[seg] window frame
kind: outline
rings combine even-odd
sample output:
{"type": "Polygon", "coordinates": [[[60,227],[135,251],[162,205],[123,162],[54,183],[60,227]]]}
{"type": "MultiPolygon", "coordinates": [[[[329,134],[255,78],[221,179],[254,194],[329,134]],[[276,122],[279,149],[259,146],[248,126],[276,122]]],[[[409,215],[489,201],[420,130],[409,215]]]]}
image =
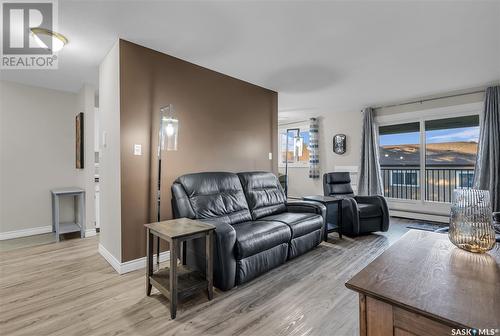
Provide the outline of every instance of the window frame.
{"type": "Polygon", "coordinates": [[[394,170],[393,170],[390,175],[390,179],[389,184],[391,186],[413,187],[417,188],[421,186],[420,185],[419,170],[413,171],[408,171],[400,170],[402,171],[394,170]],[[393,174],[396,173],[403,174],[404,178],[402,179],[404,180],[402,184],[394,184],[393,181],[393,174]],[[407,181],[407,175],[411,175],[409,174],[416,174],[417,180],[416,178],[417,183],[415,184],[408,184],[407,181]]]}
{"type": "MultiPolygon", "coordinates": [[[[472,177],[472,184],[473,186],[474,172],[475,171],[465,170],[463,171],[457,171],[455,172],[456,176],[455,178],[457,179],[458,183],[457,189],[467,189],[472,188],[469,186],[462,186],[462,178],[464,175],[468,175],[472,177]]],[[[470,181],[470,177],[468,177],[468,181],[470,181]]]]}
{"type": "Polygon", "coordinates": [[[420,191],[420,200],[413,200],[387,197],[392,203],[409,203],[417,205],[430,204],[443,204],[449,206],[449,203],[433,201],[429,201],[425,199],[426,191],[426,184],[419,180],[425,177],[426,148],[425,123],[427,121],[466,116],[478,115],[480,126],[483,118],[483,102],[472,103],[428,109],[424,109],[419,111],[407,112],[375,116],[375,120],[376,138],[377,144],[380,144],[378,131],[380,126],[387,126],[400,124],[404,123],[419,122],[420,142],[420,171],[418,183],[421,186],[420,191]]]}
{"type": "MultiPolygon", "coordinates": [[[[300,123],[302,124],[279,125],[278,130],[278,168],[285,168],[286,164],[285,162],[281,160],[282,156],[281,147],[282,149],[282,142],[281,136],[286,134],[288,129],[299,129],[299,134],[305,132],[309,132],[310,126],[308,123],[300,123]]],[[[288,168],[309,168],[309,161],[306,162],[302,161],[297,161],[293,162],[288,162],[288,168]]]]}

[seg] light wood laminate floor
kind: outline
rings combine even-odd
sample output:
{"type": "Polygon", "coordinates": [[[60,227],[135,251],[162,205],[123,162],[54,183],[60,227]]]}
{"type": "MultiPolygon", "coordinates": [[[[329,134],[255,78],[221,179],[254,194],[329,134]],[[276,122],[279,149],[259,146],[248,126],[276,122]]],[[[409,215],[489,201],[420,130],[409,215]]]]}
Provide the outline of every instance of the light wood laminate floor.
{"type": "Polygon", "coordinates": [[[340,240],[335,233],[330,234],[329,242],[324,242],[314,250],[275,269],[246,284],[226,292],[216,291],[213,301],[208,301],[203,293],[179,304],[177,319],[171,320],[167,300],[154,289],[151,297],[145,296],[145,280],[143,269],[119,276],[97,252],[98,237],[69,240],[56,243],[19,248],[9,251],[0,252],[0,335],[242,335],[358,335],[358,303],[357,294],[345,288],[344,283],[406,232],[408,221],[392,218],[390,232],[340,240]]]}

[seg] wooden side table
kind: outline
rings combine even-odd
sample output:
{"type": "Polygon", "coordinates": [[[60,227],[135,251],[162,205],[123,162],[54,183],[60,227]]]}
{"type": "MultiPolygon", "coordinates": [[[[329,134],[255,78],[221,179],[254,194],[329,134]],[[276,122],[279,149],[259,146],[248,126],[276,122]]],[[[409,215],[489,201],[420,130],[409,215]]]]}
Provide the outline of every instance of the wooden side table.
{"type": "MultiPolygon", "coordinates": [[[[213,297],[213,234],[215,227],[211,225],[198,221],[185,218],[176,219],[153,223],[145,224],[147,231],[147,256],[146,279],[146,295],[149,296],[153,285],[157,289],[170,300],[170,306],[171,318],[175,320],[176,314],[178,297],[190,296],[194,292],[206,288],[208,292],[208,298],[210,301],[213,297]],[[206,239],[206,271],[204,275],[201,271],[189,270],[185,265],[178,265],[178,252],[180,245],[187,241],[201,238],[206,239]],[[153,270],[153,244],[155,236],[168,242],[170,247],[170,266],[156,271],[153,270]]],[[[159,249],[159,243],[157,247],[159,249]]]]}
{"type": "Polygon", "coordinates": [[[312,201],[318,202],[324,204],[327,209],[325,229],[324,236],[324,241],[327,241],[328,237],[328,233],[333,232],[338,232],[339,238],[342,239],[342,200],[346,197],[342,196],[333,197],[335,196],[312,195],[314,196],[307,196],[303,197],[303,200],[312,201]],[[337,218],[334,217],[332,210],[332,206],[337,206],[337,218]]]}
{"type": "Polygon", "coordinates": [[[85,232],[85,190],[80,188],[72,187],[71,188],[51,189],[52,201],[52,228],[56,235],[56,240],[60,241],[60,234],[63,234],[73,232],[80,232],[81,238],[84,238],[85,232]],[[66,196],[74,198],[75,217],[73,222],[60,222],[59,207],[60,197],[64,197],[66,196]]]}

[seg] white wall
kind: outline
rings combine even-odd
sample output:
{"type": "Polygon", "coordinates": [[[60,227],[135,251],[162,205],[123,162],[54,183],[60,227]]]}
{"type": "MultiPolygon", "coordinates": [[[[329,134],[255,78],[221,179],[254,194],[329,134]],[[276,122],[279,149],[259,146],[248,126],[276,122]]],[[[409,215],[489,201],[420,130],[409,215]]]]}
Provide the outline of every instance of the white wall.
{"type": "Polygon", "coordinates": [[[121,189],[120,166],[120,94],[119,71],[119,44],[118,41],[105,57],[100,66],[99,71],[99,116],[100,138],[101,142],[100,146],[100,164],[99,168],[100,176],[100,221],[101,225],[100,230],[100,251],[110,263],[117,262],[121,262],[121,189]],[[105,132],[106,144],[103,143],[105,132]],[[114,261],[109,259],[114,257],[114,261]],[[106,250],[104,253],[102,247],[106,250]]]}
{"type": "MultiPolygon", "coordinates": [[[[320,179],[310,179],[308,176],[310,170],[306,167],[289,168],[289,196],[296,197],[300,197],[308,195],[323,194],[322,175],[327,172],[331,172],[343,167],[359,166],[362,120],[362,116],[360,111],[350,112],[332,111],[318,115],[319,125],[320,179]],[[333,136],[336,134],[347,134],[347,149],[345,154],[341,155],[333,153],[333,136]]],[[[292,128],[302,124],[303,123],[293,123],[284,125],[280,125],[280,127],[292,128]]],[[[284,173],[284,167],[279,168],[280,173],[284,173]]],[[[357,181],[352,182],[357,183],[357,181]]]]}
{"type": "MultiPolygon", "coordinates": [[[[75,168],[75,129],[74,120],[77,97],[74,93],[63,92],[9,82],[0,81],[0,112],[1,116],[0,147],[1,173],[0,171],[1,196],[0,233],[51,226],[52,219],[50,190],[54,188],[73,186],[77,185],[77,172],[75,168]]],[[[61,207],[62,219],[65,220],[72,216],[71,204],[66,203],[61,207]]]]}
{"type": "MultiPolygon", "coordinates": [[[[1,81],[1,117],[0,148],[1,158],[0,239],[51,231],[52,220],[50,190],[56,188],[77,186],[86,190],[86,231],[90,233],[94,230],[93,165],[93,134],[94,89],[86,84],[78,94],[1,81]],[[75,117],[78,112],[85,112],[85,169],[79,171],[75,167],[75,117]]],[[[61,221],[69,221],[73,219],[74,213],[72,198],[61,198],[61,221]]]]}

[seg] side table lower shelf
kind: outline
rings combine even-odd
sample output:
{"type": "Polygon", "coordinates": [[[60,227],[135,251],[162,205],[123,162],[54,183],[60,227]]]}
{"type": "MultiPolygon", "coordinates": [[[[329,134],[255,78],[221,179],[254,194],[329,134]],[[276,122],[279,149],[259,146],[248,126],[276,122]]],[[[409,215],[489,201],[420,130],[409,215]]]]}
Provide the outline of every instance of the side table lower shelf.
{"type": "Polygon", "coordinates": [[[186,218],[181,218],[155,223],[145,224],[146,230],[147,259],[146,276],[146,295],[149,296],[153,286],[169,299],[170,303],[170,315],[173,320],[176,316],[178,298],[189,296],[202,289],[206,289],[209,301],[213,298],[213,234],[215,227],[209,224],[186,218]],[[183,265],[185,260],[182,256],[183,252],[178,252],[186,241],[199,240],[204,239],[205,251],[205,265],[206,269],[204,271],[192,270],[183,265]],[[159,255],[159,242],[161,238],[169,243],[170,257],[170,266],[154,272],[153,267],[153,244],[155,237],[159,238],[157,245],[157,255],[159,255]],[[181,256],[182,263],[178,264],[178,256],[181,256]]]}
{"type": "MultiPolygon", "coordinates": [[[[187,297],[202,289],[206,289],[208,285],[208,281],[206,280],[205,275],[198,271],[193,271],[182,265],[177,265],[176,269],[177,273],[177,294],[179,298],[187,297]]],[[[149,276],[151,284],[163,294],[167,297],[170,297],[170,293],[169,289],[170,285],[170,267],[165,267],[153,273],[153,275],[149,276]]]]}
{"type": "Polygon", "coordinates": [[[59,234],[63,234],[75,232],[81,232],[82,230],[82,228],[79,223],[71,222],[61,222],[59,225],[59,234]]]}

